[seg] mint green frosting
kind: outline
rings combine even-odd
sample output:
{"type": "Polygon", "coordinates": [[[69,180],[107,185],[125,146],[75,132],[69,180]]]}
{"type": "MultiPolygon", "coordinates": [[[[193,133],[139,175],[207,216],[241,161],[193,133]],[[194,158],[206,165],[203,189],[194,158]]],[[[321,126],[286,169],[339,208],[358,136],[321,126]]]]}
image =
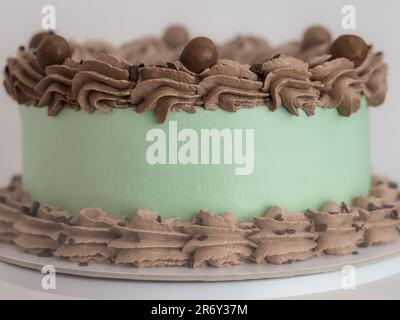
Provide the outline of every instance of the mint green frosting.
{"type": "Polygon", "coordinates": [[[114,109],[111,116],[98,111],[93,114],[64,110],[56,117],[47,117],[46,109],[20,107],[23,131],[23,188],[42,203],[50,203],[77,213],[82,207],[100,207],[114,215],[131,215],[141,208],[149,208],[164,217],[176,216],[189,220],[200,208],[215,213],[234,212],[240,220],[264,214],[271,205],[278,205],[290,210],[297,211],[320,207],[329,200],[350,202],[353,196],[369,194],[370,181],[368,110],[364,99],[360,111],[348,118],[339,116],[336,111],[318,108],[315,116],[308,117],[303,114],[299,117],[295,117],[282,108],[272,113],[263,107],[231,113],[222,110],[205,111],[200,108],[194,115],[182,112],[170,114],[165,124],[156,124],[152,112],[138,114],[130,109],[114,109]],[[146,160],[146,151],[151,143],[146,141],[146,133],[153,128],[163,128],[167,133],[169,120],[177,120],[178,129],[192,128],[199,132],[203,128],[254,129],[254,170],[252,175],[235,175],[236,164],[196,165],[149,165],[146,160]]]}

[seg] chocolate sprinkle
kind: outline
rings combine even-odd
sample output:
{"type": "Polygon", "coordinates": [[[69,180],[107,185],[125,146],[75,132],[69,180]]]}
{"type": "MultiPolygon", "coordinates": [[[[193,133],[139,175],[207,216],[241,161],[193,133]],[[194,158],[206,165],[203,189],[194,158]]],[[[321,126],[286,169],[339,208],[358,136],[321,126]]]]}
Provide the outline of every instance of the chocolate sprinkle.
{"type": "Polygon", "coordinates": [[[141,64],[135,65],[130,66],[129,69],[129,80],[136,82],[138,81],[139,77],[139,69],[145,66],[144,65],[142,62],[141,64]]]}
{"type": "Polygon", "coordinates": [[[37,201],[34,201],[32,204],[31,208],[30,208],[28,213],[26,214],[32,217],[36,217],[38,212],[38,210],[41,204],[37,201]]]}
{"type": "Polygon", "coordinates": [[[357,247],[362,248],[367,248],[369,245],[367,243],[363,242],[359,244],[358,243],[357,247]]]}
{"type": "Polygon", "coordinates": [[[397,189],[398,188],[398,184],[394,182],[389,182],[388,187],[392,189],[397,189]]]}
{"type": "Polygon", "coordinates": [[[393,210],[390,216],[390,218],[395,220],[399,220],[399,214],[397,210],[393,210]]]}
{"type": "Polygon", "coordinates": [[[200,241],[204,241],[208,239],[208,236],[206,235],[202,235],[196,238],[196,239],[200,241]]]}
{"type": "Polygon", "coordinates": [[[295,234],[296,232],[296,230],[294,229],[288,229],[285,231],[289,234],[295,234]]]}
{"type": "Polygon", "coordinates": [[[377,206],[372,203],[368,203],[367,207],[368,211],[372,211],[380,209],[377,207],[377,206]]]}
{"type": "Polygon", "coordinates": [[[53,255],[50,249],[47,248],[45,249],[40,252],[39,252],[37,256],[40,257],[51,257],[53,255]]]}
{"type": "Polygon", "coordinates": [[[162,222],[162,218],[159,214],[157,217],[157,220],[160,224],[162,222]]]}
{"type": "Polygon", "coordinates": [[[284,219],[282,215],[280,214],[276,215],[274,218],[274,220],[279,221],[284,221],[284,219]]]}
{"type": "Polygon", "coordinates": [[[286,233],[285,232],[284,230],[278,230],[274,231],[274,234],[278,235],[282,235],[286,233]]]}
{"type": "Polygon", "coordinates": [[[362,228],[362,227],[355,223],[351,225],[356,231],[357,232],[361,230],[362,228]]]}
{"type": "Polygon", "coordinates": [[[166,62],[168,68],[170,69],[177,70],[177,68],[175,64],[170,62],[166,62]]]}
{"type": "Polygon", "coordinates": [[[343,202],[341,202],[341,206],[342,212],[349,213],[350,213],[350,210],[348,206],[343,202]]]}
{"type": "Polygon", "coordinates": [[[360,253],[358,251],[354,251],[353,253],[352,251],[352,255],[358,255],[360,253]]]}
{"type": "Polygon", "coordinates": [[[323,232],[327,231],[328,227],[328,225],[326,224],[316,224],[315,227],[315,232],[323,232]]]}
{"type": "Polygon", "coordinates": [[[61,244],[62,244],[68,239],[68,235],[64,233],[60,233],[57,239],[57,242],[61,244]]]}
{"type": "Polygon", "coordinates": [[[78,266],[83,267],[85,267],[89,265],[89,263],[85,262],[80,262],[78,265],[78,266]]]}

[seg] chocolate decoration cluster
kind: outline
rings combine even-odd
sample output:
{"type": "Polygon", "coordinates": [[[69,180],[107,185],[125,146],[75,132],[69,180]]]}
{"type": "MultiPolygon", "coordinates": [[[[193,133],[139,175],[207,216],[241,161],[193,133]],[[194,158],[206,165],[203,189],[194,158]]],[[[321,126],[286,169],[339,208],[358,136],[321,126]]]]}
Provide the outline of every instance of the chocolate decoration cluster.
{"type": "Polygon", "coordinates": [[[333,58],[346,58],[354,63],[355,67],[360,66],[365,60],[367,56],[369,51],[369,47],[361,37],[354,35],[342,35],[335,40],[332,44],[330,50],[331,55],[332,54],[333,58]]]}
{"type": "Polygon", "coordinates": [[[198,37],[191,40],[184,48],[180,57],[180,60],[185,67],[189,70],[195,73],[200,73],[206,69],[217,63],[218,57],[218,52],[216,47],[212,41],[208,38],[204,37],[198,37]]]}
{"type": "Polygon", "coordinates": [[[71,57],[71,49],[69,44],[67,40],[60,36],[56,35],[51,35],[44,38],[40,43],[37,48],[36,54],[39,64],[44,68],[48,66],[53,65],[62,64],[66,59],[71,57]]]}

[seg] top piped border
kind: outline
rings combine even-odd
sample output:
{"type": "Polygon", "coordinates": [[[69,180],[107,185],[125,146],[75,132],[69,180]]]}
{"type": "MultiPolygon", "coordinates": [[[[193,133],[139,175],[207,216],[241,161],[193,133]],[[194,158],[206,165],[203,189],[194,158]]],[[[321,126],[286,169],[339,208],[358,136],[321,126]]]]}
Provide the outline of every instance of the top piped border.
{"type": "Polygon", "coordinates": [[[8,59],[4,72],[5,76],[4,85],[8,93],[20,104],[47,107],[49,116],[54,116],[64,109],[83,110],[89,113],[99,110],[110,113],[115,108],[132,108],[138,112],[153,110],[158,121],[163,124],[170,112],[177,111],[195,112],[199,106],[207,110],[223,109],[232,112],[244,108],[267,106],[272,112],[283,105],[291,114],[298,115],[301,109],[309,116],[314,114],[317,107],[335,108],[341,116],[349,116],[360,108],[360,96],[365,95],[370,106],[383,104],[387,89],[387,67],[380,52],[376,53],[358,36],[344,35],[332,42],[330,33],[322,27],[311,27],[305,33],[302,41],[288,43],[273,49],[265,40],[255,37],[239,37],[217,48],[210,39],[202,37],[195,38],[188,42],[189,37],[185,29],[175,26],[167,29],[162,39],[152,38],[143,38],[117,48],[104,43],[92,42],[82,45],[72,43],[59,36],[47,32],[36,34],[31,40],[28,48],[20,47],[16,57],[8,59]]]}

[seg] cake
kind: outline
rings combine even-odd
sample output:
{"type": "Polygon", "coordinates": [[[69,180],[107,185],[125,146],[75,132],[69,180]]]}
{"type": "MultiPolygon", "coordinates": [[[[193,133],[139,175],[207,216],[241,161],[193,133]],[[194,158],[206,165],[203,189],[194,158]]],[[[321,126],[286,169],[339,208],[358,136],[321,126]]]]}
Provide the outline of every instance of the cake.
{"type": "Polygon", "coordinates": [[[84,265],[101,262],[138,267],[184,266],[189,267],[218,267],[255,263],[283,264],[312,258],[323,254],[334,255],[356,254],[359,247],[387,244],[396,240],[399,234],[400,188],[388,178],[371,176],[369,144],[368,107],[383,104],[387,89],[387,68],[381,52],[377,52],[360,37],[347,34],[334,39],[326,28],[316,25],[307,29],[301,40],[274,46],[257,36],[239,36],[218,46],[205,36],[191,39],[186,29],[180,26],[171,26],[159,37],[148,37],[135,40],[118,47],[99,41],[78,44],[52,32],[40,32],[32,37],[28,46],[20,46],[16,56],[8,59],[4,72],[4,85],[7,92],[18,104],[22,126],[23,176],[15,176],[7,187],[0,189],[0,239],[35,255],[56,257],[84,265]]]}

